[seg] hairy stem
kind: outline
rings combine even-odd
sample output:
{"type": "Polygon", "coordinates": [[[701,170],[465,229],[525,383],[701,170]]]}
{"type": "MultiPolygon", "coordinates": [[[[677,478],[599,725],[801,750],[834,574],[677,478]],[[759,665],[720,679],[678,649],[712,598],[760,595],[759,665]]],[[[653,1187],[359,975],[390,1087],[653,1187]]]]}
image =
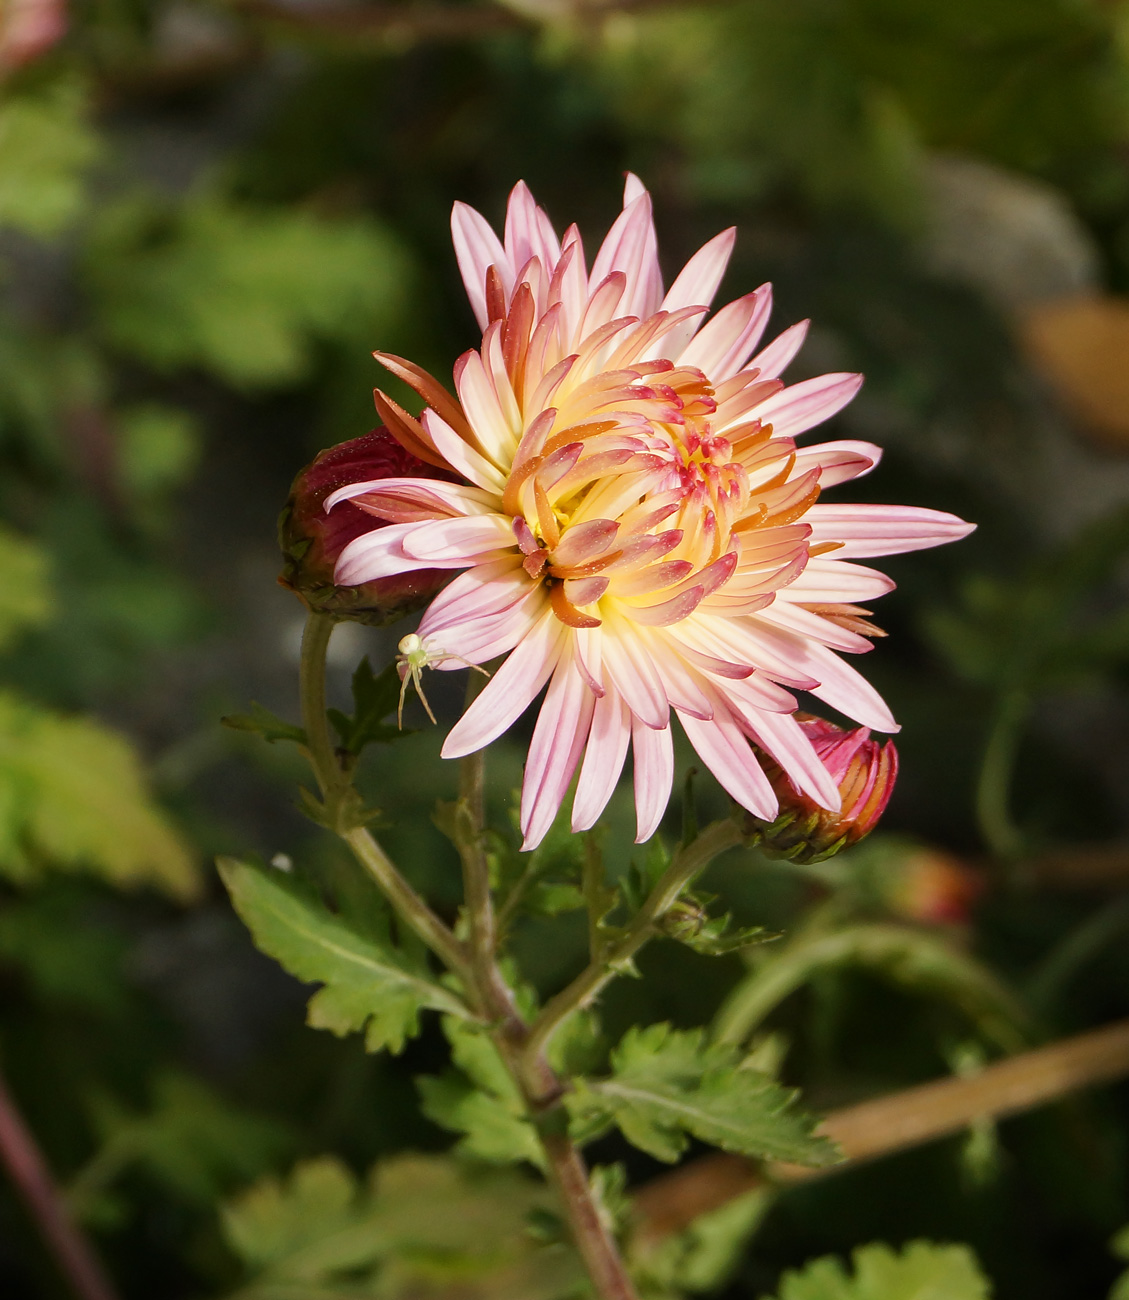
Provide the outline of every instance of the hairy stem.
{"type": "Polygon", "coordinates": [[[573,1012],[591,1003],[603,987],[616,977],[656,932],[656,924],[677,900],[685,886],[718,855],[741,842],[741,834],[735,822],[726,820],[714,823],[678,852],[620,939],[610,944],[563,990],[548,1002],[530,1029],[525,1051],[531,1057],[542,1054],[556,1031],[573,1012]]]}
{"type": "MultiPolygon", "coordinates": [[[[335,621],[331,615],[311,613],[308,617],[302,645],[300,691],[302,718],[307,738],[307,753],[327,809],[335,802],[341,802],[351,786],[351,778],[342,767],[330,734],[326,714],[325,657],[335,621]]],[[[458,940],[396,868],[366,827],[353,825],[338,831],[364,869],[371,875],[399,916],[447,967],[460,978],[468,989],[472,986],[466,954],[458,940]]]]}
{"type": "Polygon", "coordinates": [[[71,1218],[39,1148],[0,1075],[0,1160],[32,1216],[74,1295],[80,1300],[116,1300],[116,1294],[86,1238],[71,1218]]]}
{"type": "Polygon", "coordinates": [[[500,1056],[521,1091],[531,1114],[539,1117],[538,1131],[550,1179],[558,1192],[576,1246],[600,1300],[635,1300],[635,1292],[614,1239],[602,1219],[590,1188],[587,1168],[580,1152],[567,1133],[567,1114],[559,1102],[564,1088],[542,1053],[528,1055],[523,1051],[529,1031],[497,962],[497,935],[487,861],[483,846],[485,761],[483,752],[461,759],[456,838],[463,866],[464,894],[469,934],[470,962],[477,995],[493,1025],[492,1036],[500,1056]]]}

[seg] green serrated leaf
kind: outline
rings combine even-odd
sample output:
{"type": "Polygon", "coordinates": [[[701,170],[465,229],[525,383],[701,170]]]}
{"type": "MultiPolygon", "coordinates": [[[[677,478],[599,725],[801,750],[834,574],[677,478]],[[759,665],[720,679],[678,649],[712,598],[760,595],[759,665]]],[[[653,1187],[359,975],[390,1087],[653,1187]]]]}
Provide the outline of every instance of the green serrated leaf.
{"type": "Polygon", "coordinates": [[[418,1033],[420,1011],[433,1008],[456,1018],[468,1014],[458,998],[433,980],[422,961],[353,929],[343,919],[330,913],[320,899],[295,879],[224,857],[217,864],[237,912],[248,927],[257,946],[302,981],[324,984],[308,1004],[308,1022],[316,1028],[325,1028],[339,1036],[364,1029],[366,1049],[400,1051],[407,1039],[418,1033]]]}
{"type": "Polygon", "coordinates": [[[439,1078],[418,1078],[424,1113],[437,1124],[464,1135],[458,1147],[465,1154],[492,1162],[505,1163],[525,1160],[540,1167],[544,1158],[535,1130],[527,1116],[521,1094],[486,1033],[478,1027],[446,1016],[442,1022],[458,1071],[451,1071],[439,1078]]]}
{"type": "Polygon", "coordinates": [[[837,1152],[827,1140],[811,1136],[816,1119],[792,1108],[797,1095],[766,1077],[741,1068],[734,1048],[707,1042],[703,1030],[677,1031],[665,1023],[641,1029],[631,1028],[611,1055],[612,1075],[604,1080],[577,1080],[576,1089],[566,1100],[576,1120],[578,1139],[589,1140],[615,1123],[631,1143],[659,1159],[674,1162],[684,1151],[691,1137],[748,1156],[815,1165],[834,1164],[837,1152]]]}
{"type": "Polygon", "coordinates": [[[286,722],[256,702],[252,701],[249,714],[226,715],[220,719],[222,725],[230,729],[248,732],[259,735],[269,743],[288,741],[302,745],[306,745],[306,734],[303,728],[286,722]]]}
{"type": "Polygon", "coordinates": [[[780,1287],[778,1300],[989,1300],[992,1287],[979,1268],[975,1257],[967,1247],[959,1245],[938,1245],[923,1241],[910,1242],[900,1254],[884,1244],[872,1244],[853,1251],[854,1276],[849,1275],[839,1260],[830,1257],[812,1261],[802,1270],[785,1274],[780,1287]]]}
{"type": "Polygon", "coordinates": [[[286,1180],[265,1179],[224,1208],[222,1221],[225,1237],[253,1274],[237,1293],[241,1300],[367,1300],[377,1297],[437,1297],[456,1293],[465,1300],[567,1300],[583,1285],[578,1257],[556,1237],[550,1246],[541,1245],[528,1230],[532,1218],[549,1220],[554,1202],[545,1186],[514,1171],[467,1165],[445,1156],[403,1155],[380,1163],[364,1186],[339,1161],[325,1157],[300,1164],[286,1180]]]}
{"type": "Polygon", "coordinates": [[[351,717],[337,710],[329,710],[329,717],[340,738],[341,747],[356,756],[371,743],[387,743],[409,733],[400,731],[396,726],[385,724],[384,720],[396,711],[401,687],[396,665],[391,663],[379,676],[374,676],[369,660],[366,656],[361,661],[354,673],[352,681],[354,711],[351,717]]]}

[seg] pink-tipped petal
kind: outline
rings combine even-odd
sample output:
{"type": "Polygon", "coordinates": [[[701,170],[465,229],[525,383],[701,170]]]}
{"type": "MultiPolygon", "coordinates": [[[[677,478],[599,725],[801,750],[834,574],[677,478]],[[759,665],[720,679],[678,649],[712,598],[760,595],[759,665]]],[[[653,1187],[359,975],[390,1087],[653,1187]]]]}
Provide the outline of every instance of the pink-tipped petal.
{"type": "Polygon", "coordinates": [[[693,748],[721,785],[741,806],[763,818],[770,819],[775,816],[778,804],[770,785],[738,723],[724,706],[717,706],[712,721],[702,721],[688,714],[679,714],[680,721],[693,748]]]}
{"type": "Polygon", "coordinates": [[[536,847],[550,828],[560,806],[589,734],[595,702],[595,698],[582,679],[573,669],[570,656],[562,656],[551,682],[532,737],[523,780],[520,823],[524,838],[522,850],[530,850],[536,847]]]}
{"type": "Polygon", "coordinates": [[[862,385],[863,377],[857,374],[838,373],[820,376],[788,387],[770,397],[754,412],[763,424],[772,424],[775,436],[781,438],[793,438],[830,418],[849,403],[862,385]]]}
{"type": "Polygon", "coordinates": [[[632,739],[634,766],[634,789],[637,818],[636,843],[643,843],[650,839],[658,828],[669,801],[673,780],[674,761],[672,735],[669,726],[657,731],[636,718],[632,719],[632,739]]]}
{"type": "Polygon", "coordinates": [[[565,629],[547,610],[497,671],[449,734],[441,752],[443,758],[457,758],[481,749],[507,730],[532,702],[555,668],[565,642],[565,629]]]}
{"type": "Polygon", "coordinates": [[[785,330],[759,353],[752,357],[748,364],[750,369],[755,369],[762,380],[778,378],[796,356],[802,347],[810,327],[810,320],[803,320],[785,330]]]}
{"type": "Polygon", "coordinates": [[[627,276],[625,291],[618,310],[622,316],[648,317],[657,310],[662,298],[662,285],[650,196],[644,191],[626,206],[608,233],[594,261],[590,277],[591,284],[599,284],[610,274],[618,270],[627,276]]]}
{"type": "Polygon", "coordinates": [[[662,302],[662,309],[671,312],[687,306],[710,306],[728,266],[736,236],[736,227],[731,227],[713,238],[694,254],[674,282],[662,302]]]}
{"type": "Polygon", "coordinates": [[[683,351],[679,359],[681,364],[697,367],[707,374],[715,385],[731,377],[740,371],[766,328],[772,305],[771,286],[764,285],[755,291],[726,305],[696,334],[683,351]]]}
{"type": "Polygon", "coordinates": [[[846,558],[862,558],[894,554],[929,548],[958,540],[974,532],[975,526],[949,513],[918,507],[887,505],[817,504],[810,509],[806,517],[812,528],[812,543],[838,542],[843,544],[834,554],[846,558]]]}
{"type": "Polygon", "coordinates": [[[514,270],[501,243],[487,221],[476,210],[461,202],[456,202],[453,207],[451,221],[452,237],[460,271],[472,309],[481,328],[485,330],[489,321],[485,293],[486,274],[490,266],[496,266],[505,284],[512,285],[514,270]]]}
{"type": "Polygon", "coordinates": [[[802,473],[817,465],[820,469],[820,491],[869,474],[881,460],[882,450],[872,443],[852,440],[839,440],[798,449],[796,463],[798,472],[802,473]]]}
{"type": "Polygon", "coordinates": [[[623,767],[631,735],[631,714],[621,697],[613,691],[607,691],[603,697],[596,700],[589,739],[575,794],[572,815],[572,829],[578,832],[590,829],[602,813],[613,793],[623,767]]]}

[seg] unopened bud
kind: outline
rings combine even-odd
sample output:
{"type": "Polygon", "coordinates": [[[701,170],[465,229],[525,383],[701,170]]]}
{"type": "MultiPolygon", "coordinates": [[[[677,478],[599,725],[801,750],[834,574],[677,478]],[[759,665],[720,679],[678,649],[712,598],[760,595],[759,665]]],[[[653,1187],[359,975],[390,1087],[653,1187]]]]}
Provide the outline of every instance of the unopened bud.
{"type": "Polygon", "coordinates": [[[910,920],[936,925],[962,925],[970,921],[973,907],[984,892],[985,882],[980,874],[952,855],[936,849],[920,848],[900,857],[891,864],[883,880],[884,901],[891,911],[910,920]]]}
{"type": "Polygon", "coordinates": [[[449,479],[453,476],[414,457],[383,427],[322,452],[295,479],[279,521],[279,538],[285,561],[279,582],[294,591],[311,610],[379,626],[392,622],[424,606],[453,575],[450,570],[419,570],[352,586],[335,585],[334,568],[343,548],[357,537],[380,526],[380,520],[346,499],[327,514],[323,503],[333,491],[350,484],[391,477],[449,479]]]}
{"type": "Polygon", "coordinates": [[[761,761],[781,805],[777,819],[769,823],[746,813],[744,830],[766,854],[804,863],[819,862],[864,838],[877,824],[893,792],[898,766],[896,749],[890,740],[884,744],[871,739],[869,728],[844,729],[817,717],[796,715],[799,722],[839,790],[842,808],[834,813],[820,807],[808,796],[796,790],[780,766],[766,756],[761,761]]]}

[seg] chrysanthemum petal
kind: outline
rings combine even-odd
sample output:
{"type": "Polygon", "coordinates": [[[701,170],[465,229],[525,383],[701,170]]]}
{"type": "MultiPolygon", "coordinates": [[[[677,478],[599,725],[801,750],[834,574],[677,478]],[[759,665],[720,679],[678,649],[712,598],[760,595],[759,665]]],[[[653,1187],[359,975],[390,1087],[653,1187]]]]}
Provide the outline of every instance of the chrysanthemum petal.
{"type": "Polygon", "coordinates": [[[821,491],[868,474],[877,466],[882,456],[882,450],[873,443],[854,440],[838,440],[797,449],[796,462],[797,472],[801,473],[817,465],[820,469],[820,485],[821,491]]]}
{"type": "Polygon", "coordinates": [[[767,820],[775,818],[778,808],[778,801],[741,728],[726,707],[719,704],[711,721],[702,721],[689,714],[679,714],[679,718],[693,748],[721,785],[742,807],[767,820]]]}
{"type": "Polygon", "coordinates": [[[636,717],[632,723],[632,739],[634,774],[634,788],[637,822],[636,843],[643,843],[650,839],[658,828],[669,801],[673,780],[673,742],[669,724],[660,730],[653,729],[636,717]]]}
{"type": "Polygon", "coordinates": [[[857,374],[838,373],[820,376],[788,387],[768,398],[755,412],[763,424],[772,424],[775,437],[793,438],[827,420],[850,402],[862,385],[863,377],[857,374]]]}
{"type": "Polygon", "coordinates": [[[485,294],[485,274],[491,265],[497,266],[508,288],[512,283],[514,270],[501,243],[487,221],[476,210],[461,202],[456,202],[453,207],[451,220],[452,238],[461,274],[472,309],[481,328],[485,330],[489,322],[485,294]]]}
{"type": "Polygon", "coordinates": [[[466,560],[514,546],[511,522],[497,513],[425,522],[404,536],[401,545],[404,555],[428,563],[466,560]]]}
{"type": "Polygon", "coordinates": [[[523,781],[520,820],[524,850],[535,849],[549,829],[561,804],[588,737],[596,699],[571,663],[571,655],[567,653],[559,661],[540,711],[529,749],[523,781]]]}
{"type": "Polygon", "coordinates": [[[609,691],[596,701],[587,746],[575,793],[572,814],[572,829],[579,832],[590,829],[603,812],[616,786],[624,764],[631,735],[631,714],[621,697],[615,691],[609,691]]]}
{"type": "Polygon", "coordinates": [[[554,670],[566,641],[566,630],[547,610],[500,667],[449,734],[440,754],[446,758],[457,758],[481,749],[507,730],[532,702],[554,670]]]}
{"type": "Polygon", "coordinates": [[[663,311],[674,311],[683,307],[695,305],[710,306],[729,263],[736,236],[736,227],[730,227],[709,241],[691,257],[668,291],[661,305],[663,311]]]}
{"type": "Polygon", "coordinates": [[[862,558],[894,554],[929,548],[957,540],[972,532],[975,526],[951,514],[926,508],[894,505],[818,504],[810,509],[806,518],[811,525],[813,543],[838,541],[844,545],[834,553],[844,558],[862,558]]]}
{"type": "Polygon", "coordinates": [[[710,376],[715,385],[740,371],[766,328],[772,305],[771,285],[763,286],[722,308],[695,336],[683,351],[679,360],[681,364],[695,366],[710,376]]]}
{"type": "Polygon", "coordinates": [[[748,364],[749,369],[755,369],[761,379],[774,379],[779,377],[798,353],[803,345],[810,327],[810,320],[803,320],[783,331],[759,353],[752,357],[748,364]]]}

